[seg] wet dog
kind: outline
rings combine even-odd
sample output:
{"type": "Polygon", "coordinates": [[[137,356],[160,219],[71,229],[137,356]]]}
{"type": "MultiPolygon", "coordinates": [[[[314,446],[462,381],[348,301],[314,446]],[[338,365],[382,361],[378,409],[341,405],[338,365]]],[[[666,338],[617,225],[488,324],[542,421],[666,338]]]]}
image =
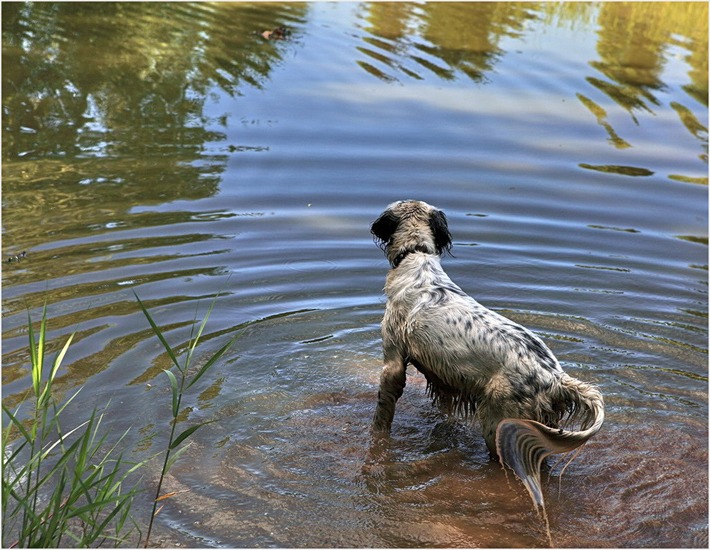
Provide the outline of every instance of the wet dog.
{"type": "Polygon", "coordinates": [[[447,411],[479,420],[489,452],[515,472],[529,492],[536,507],[545,507],[540,484],[540,469],[545,456],[571,451],[581,446],[599,431],[604,420],[603,396],[595,387],[568,376],[544,342],[522,326],[484,307],[453,283],[441,267],[440,256],[451,249],[452,241],[444,212],[421,201],[400,201],[390,205],[371,226],[371,232],[391,263],[385,286],[387,301],[382,327],[384,360],[373,427],[374,433],[387,434],[391,430],[396,402],[404,391],[407,365],[412,365],[426,377],[429,396],[447,411]]]}

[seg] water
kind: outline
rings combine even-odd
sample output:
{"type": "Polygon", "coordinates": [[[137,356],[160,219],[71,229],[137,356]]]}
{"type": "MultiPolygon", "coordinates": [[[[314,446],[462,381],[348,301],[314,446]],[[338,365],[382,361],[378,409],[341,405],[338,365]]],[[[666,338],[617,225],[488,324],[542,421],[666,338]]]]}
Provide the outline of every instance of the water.
{"type": "MultiPolygon", "coordinates": [[[[184,422],[217,421],[200,429],[167,481],[166,491],[188,491],[168,500],[159,515],[155,543],[167,546],[408,547],[543,546],[547,539],[523,489],[490,461],[478,429],[445,419],[425,398],[423,378],[411,371],[388,447],[372,448],[369,433],[381,363],[379,327],[387,262],[370,238],[369,225],[391,200],[421,199],[446,210],[455,245],[443,265],[454,281],[484,304],[541,334],[571,375],[600,386],[608,405],[605,428],[546,490],[553,539],[560,546],[707,546],[707,308],[707,4],[311,3],[301,4],[3,3],[3,401],[13,408],[28,400],[27,309],[36,320],[45,300],[49,306],[50,347],[57,350],[74,330],[77,334],[57,380],[60,397],[83,385],[82,400],[65,421],[80,423],[92,408],[113,399],[107,425],[118,433],[132,425],[131,444],[158,431],[133,454],[157,452],[164,442],[170,407],[167,359],[136,303],[132,290],[144,300],[174,346],[185,346],[193,317],[204,315],[211,298],[221,292],[198,353],[205,357],[241,331],[236,347],[185,397],[184,422]],[[265,40],[257,33],[283,26],[292,32],[287,40],[265,40]]],[[[149,514],[149,495],[136,503],[137,517],[149,514]]]]}

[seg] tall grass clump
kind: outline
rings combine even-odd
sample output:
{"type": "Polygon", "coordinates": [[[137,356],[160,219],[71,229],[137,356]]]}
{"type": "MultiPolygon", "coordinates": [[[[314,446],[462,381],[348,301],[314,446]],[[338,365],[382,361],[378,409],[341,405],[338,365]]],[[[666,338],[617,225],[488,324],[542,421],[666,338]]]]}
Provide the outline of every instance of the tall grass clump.
{"type": "Polygon", "coordinates": [[[6,548],[23,547],[83,547],[127,544],[140,547],[143,531],[131,512],[134,498],[141,490],[137,484],[127,490],[124,486],[129,476],[163,453],[164,457],[146,534],[145,547],[149,545],[150,537],[159,502],[174,495],[161,495],[163,482],[170,469],[187,447],[186,440],[200,427],[213,421],[203,422],[177,432],[178,416],[184,393],[199,380],[236,341],[238,334],[213,355],[193,374],[191,368],[194,353],[217,298],[213,300],[205,317],[196,331],[197,317],[193,322],[186,356],[183,365],[142,302],[135,296],[153,331],[164,347],[174,366],[164,371],[170,383],[172,394],[169,437],[164,450],[140,462],[126,460],[122,450],[128,429],[110,446],[107,442],[110,434],[102,422],[105,413],[93,410],[88,420],[66,431],[60,421],[63,413],[80,392],[81,388],[61,405],[55,399],[53,389],[58,371],[73,339],[73,333],[55,357],[50,367],[46,365],[45,348],[47,325],[46,304],[43,310],[39,331],[36,335],[28,313],[32,387],[32,408],[23,421],[18,409],[13,412],[3,404],[2,409],[8,424],[0,431],[2,438],[2,546],[6,548]],[[137,542],[128,542],[128,536],[137,537],[137,542]]]}
{"type": "Polygon", "coordinates": [[[79,393],[81,388],[60,406],[53,395],[53,387],[59,368],[73,338],[71,334],[48,368],[45,356],[46,324],[46,309],[45,305],[38,335],[34,330],[28,313],[32,387],[32,409],[28,419],[21,421],[18,409],[13,413],[3,404],[2,409],[8,421],[2,432],[2,547],[40,547],[49,548],[63,546],[85,547],[110,543],[117,545],[124,542],[133,529],[140,530],[129,513],[137,488],[124,489],[124,483],[129,475],[145,463],[127,462],[119,448],[127,432],[112,445],[107,445],[108,434],[102,427],[103,414],[94,409],[87,421],[66,431],[60,421],[63,412],[79,393]]]}
{"type": "Polygon", "coordinates": [[[236,335],[205,362],[194,374],[190,375],[192,364],[193,355],[214,306],[217,296],[212,302],[196,333],[196,318],[192,325],[189,343],[183,365],[178,360],[176,351],[170,346],[159,328],[138,296],[134,291],[136,298],[152,329],[161,342],[173,364],[172,368],[163,370],[170,381],[172,392],[172,416],[170,434],[166,445],[164,459],[158,483],[144,547],[148,548],[155,516],[159,511],[158,502],[173,495],[161,495],[163,482],[171,467],[188,446],[183,444],[198,428],[215,421],[212,420],[193,425],[177,434],[178,417],[184,392],[196,383],[228,350],[234,343],[240,334],[236,335]],[[178,374],[173,373],[173,366],[178,374]]]}

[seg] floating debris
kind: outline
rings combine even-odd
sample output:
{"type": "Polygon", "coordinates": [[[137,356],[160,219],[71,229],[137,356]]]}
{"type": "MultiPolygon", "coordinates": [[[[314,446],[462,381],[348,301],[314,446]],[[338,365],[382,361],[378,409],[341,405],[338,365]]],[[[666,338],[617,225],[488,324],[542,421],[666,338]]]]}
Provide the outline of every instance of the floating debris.
{"type": "Polygon", "coordinates": [[[11,256],[7,259],[8,263],[16,262],[20,262],[22,259],[26,258],[26,251],[22,251],[20,254],[11,256]]]}
{"type": "Polygon", "coordinates": [[[258,31],[254,31],[254,34],[257,34],[268,40],[283,40],[289,38],[291,34],[290,30],[282,26],[276,28],[272,30],[258,31]]]}

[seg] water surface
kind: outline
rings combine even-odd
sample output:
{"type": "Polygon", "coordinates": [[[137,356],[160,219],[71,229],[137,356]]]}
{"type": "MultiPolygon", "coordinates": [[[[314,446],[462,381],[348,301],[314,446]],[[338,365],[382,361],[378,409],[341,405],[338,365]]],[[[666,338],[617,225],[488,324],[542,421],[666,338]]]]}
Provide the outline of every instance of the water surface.
{"type": "MultiPolygon", "coordinates": [[[[180,418],[186,423],[218,420],[196,432],[193,444],[172,471],[165,490],[188,491],[168,500],[158,516],[157,544],[199,547],[499,547],[544,546],[547,539],[523,489],[490,460],[477,428],[447,419],[426,400],[423,378],[412,371],[398,407],[390,445],[373,449],[369,435],[381,363],[379,327],[387,262],[370,238],[369,225],[391,200],[420,198],[445,210],[455,242],[443,265],[454,281],[484,304],[541,334],[571,375],[600,386],[608,406],[605,428],[545,490],[553,537],[558,546],[707,547],[707,310],[707,5],[703,3],[323,3],[297,4],[3,3],[3,206],[3,401],[14,408],[28,400],[27,310],[38,320],[43,302],[49,303],[50,347],[57,349],[77,331],[57,384],[61,396],[85,386],[67,421],[80,423],[92,408],[113,399],[106,425],[120,434],[130,425],[135,457],[159,450],[164,443],[170,408],[166,356],[137,306],[132,290],[144,300],[173,345],[185,347],[193,321],[221,291],[199,352],[207,355],[240,331],[237,346],[187,395],[180,418]],[[282,26],[291,31],[287,40],[265,40],[259,33],[282,26]]],[[[150,490],[137,504],[136,516],[148,516],[150,490]]]]}

